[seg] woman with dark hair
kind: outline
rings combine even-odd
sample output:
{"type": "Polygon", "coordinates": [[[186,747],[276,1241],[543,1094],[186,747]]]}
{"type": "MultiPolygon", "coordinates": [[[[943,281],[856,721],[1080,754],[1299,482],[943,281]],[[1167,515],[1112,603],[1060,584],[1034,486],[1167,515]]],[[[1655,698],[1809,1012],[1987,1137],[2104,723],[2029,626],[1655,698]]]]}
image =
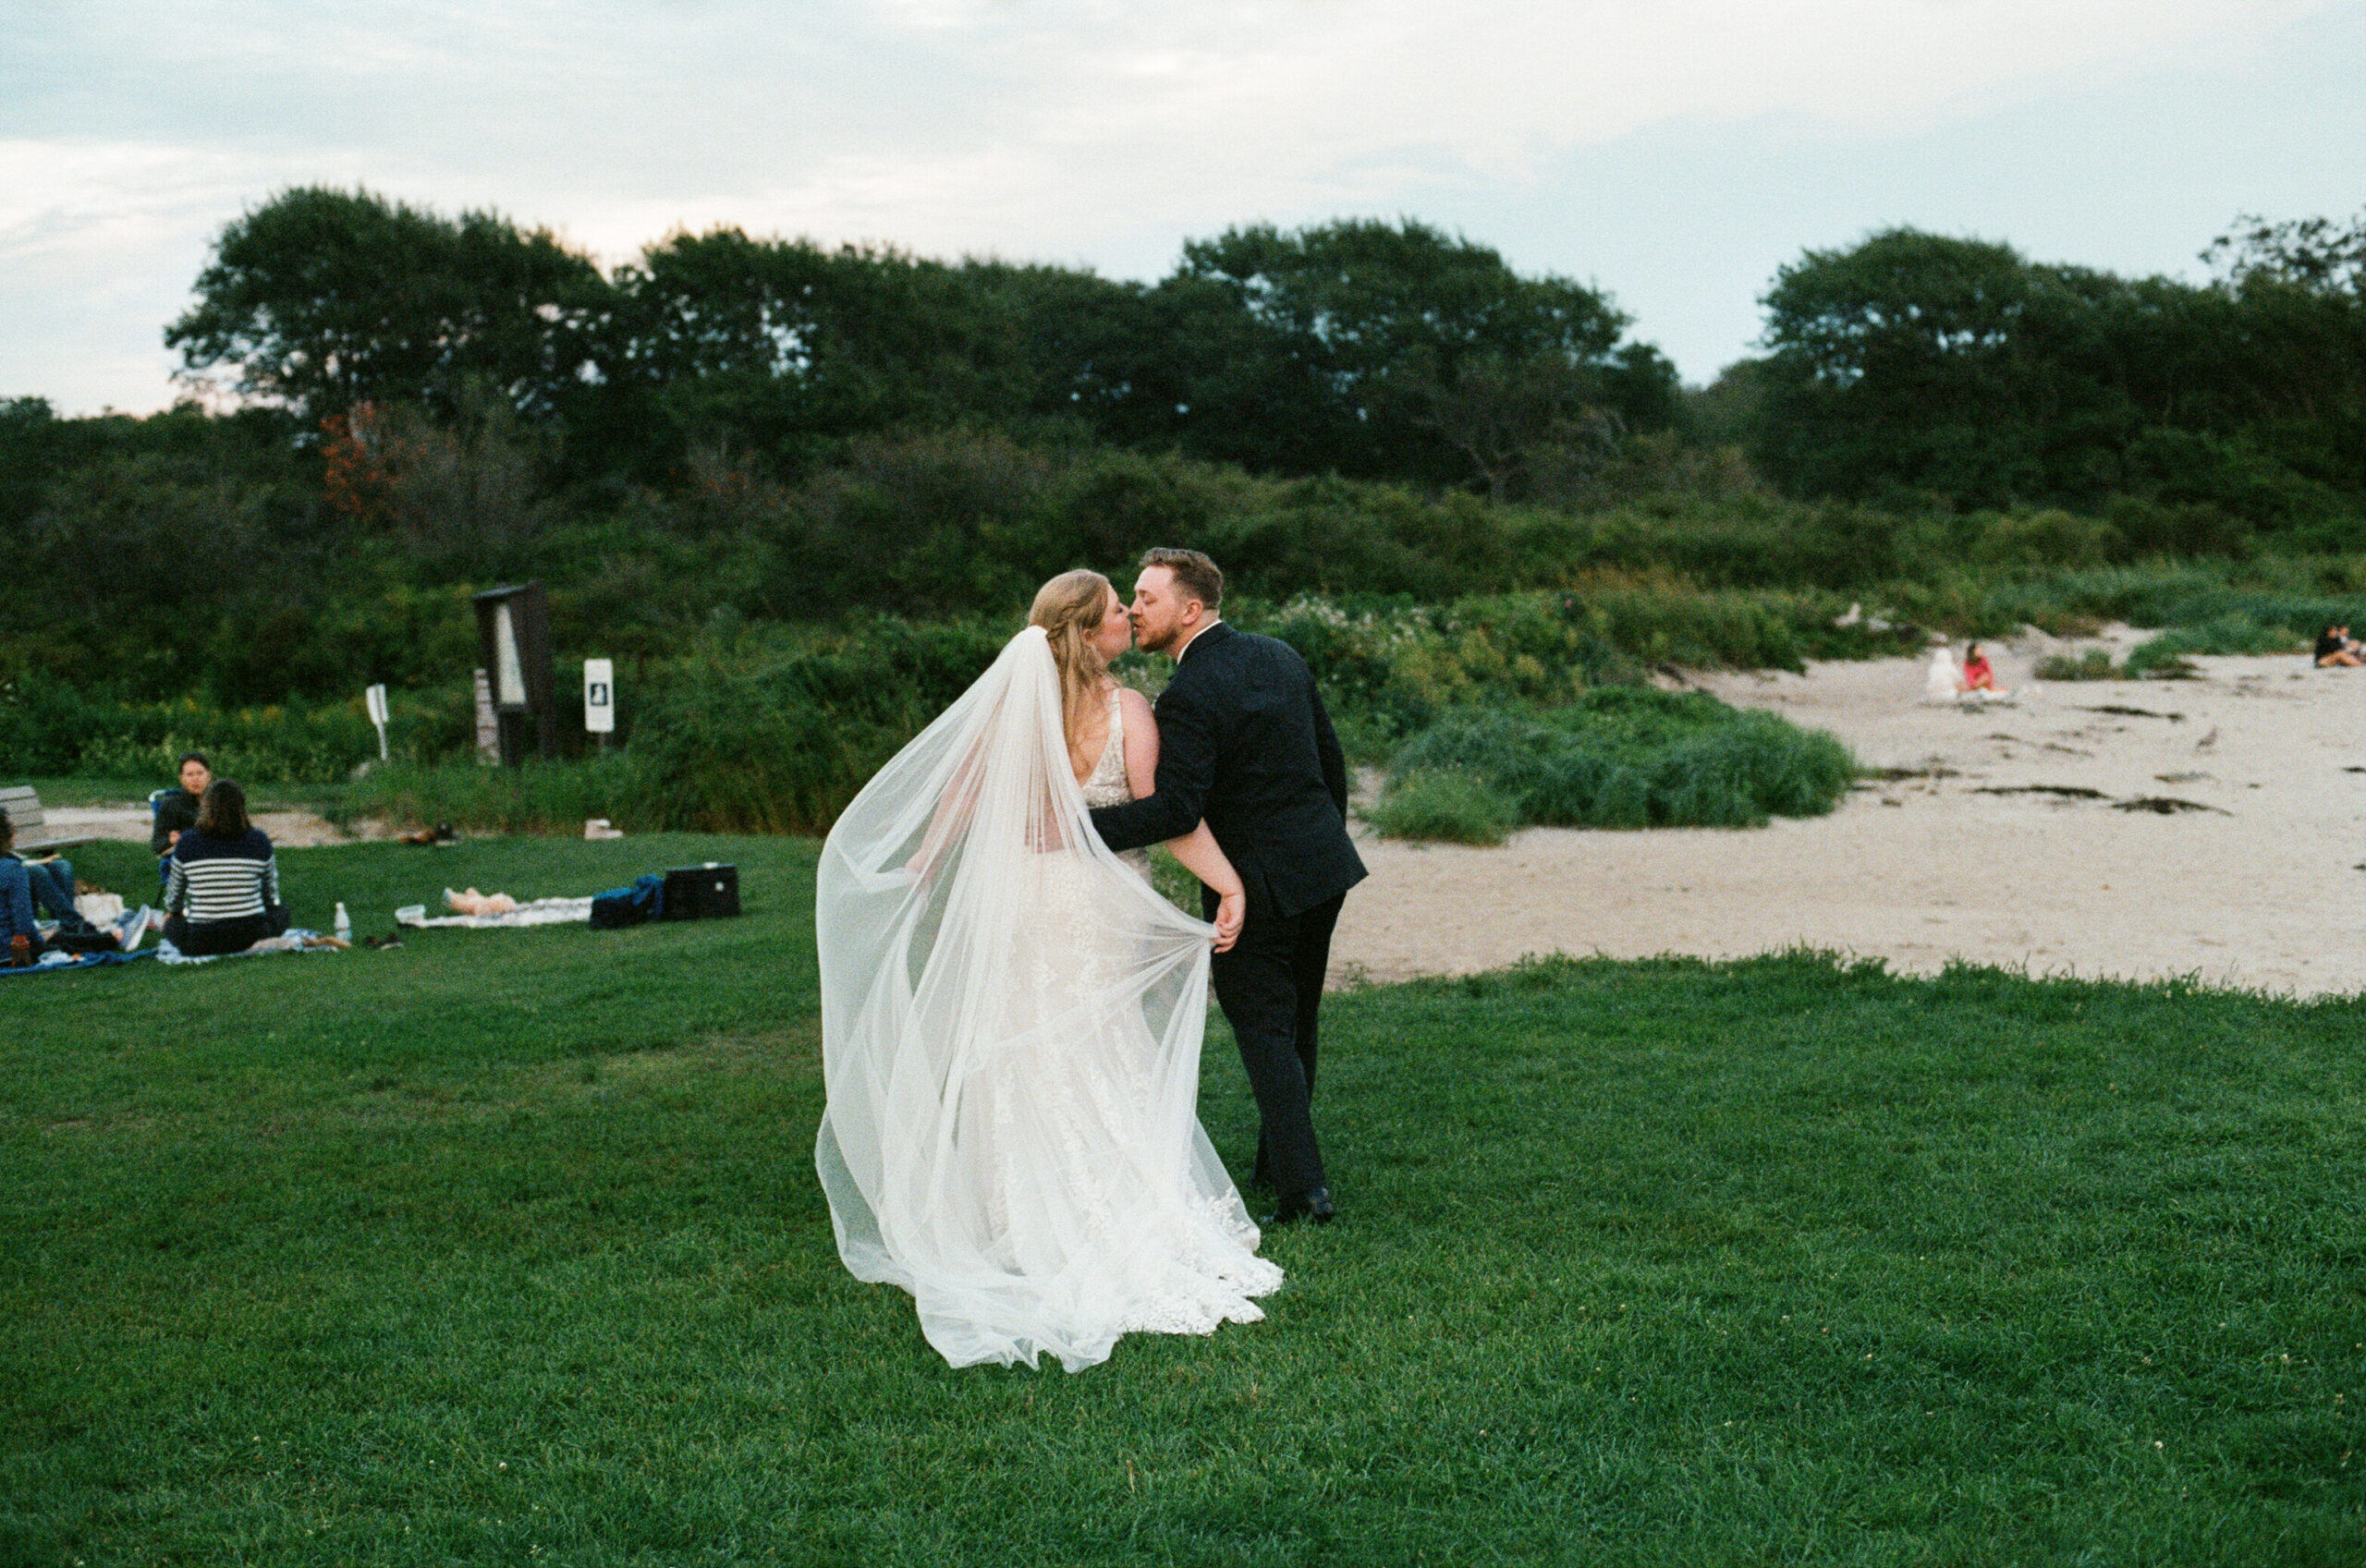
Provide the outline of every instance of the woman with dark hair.
{"type": "Polygon", "coordinates": [[[255,942],[285,932],[289,920],[280,902],[275,859],[268,837],[250,823],[243,790],[233,782],[216,778],[206,786],[192,828],[182,831],[167,862],[165,937],[186,956],[203,956],[241,952],[255,942]]]}
{"type": "Polygon", "coordinates": [[[1962,677],[1962,689],[1967,692],[1987,691],[2001,696],[2007,689],[1996,686],[1993,666],[1982,651],[1980,644],[1974,642],[1968,645],[1962,677]]]}
{"type": "Polygon", "coordinates": [[[161,859],[169,855],[179,835],[194,826],[203,794],[213,779],[209,760],[201,752],[184,752],[177,761],[178,786],[152,796],[152,852],[161,859]]]}

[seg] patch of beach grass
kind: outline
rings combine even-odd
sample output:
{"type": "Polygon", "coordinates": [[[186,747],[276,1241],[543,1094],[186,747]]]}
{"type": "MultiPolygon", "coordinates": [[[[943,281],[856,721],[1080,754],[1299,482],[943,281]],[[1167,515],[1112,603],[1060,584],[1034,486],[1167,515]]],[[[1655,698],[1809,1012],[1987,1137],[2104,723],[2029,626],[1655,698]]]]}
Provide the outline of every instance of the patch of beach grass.
{"type": "Polygon", "coordinates": [[[1825,732],[1804,730],[1774,714],[1733,709],[1704,693],[1612,687],[1585,693],[1566,706],[1538,712],[1482,709],[1450,715],[1398,749],[1388,788],[1368,816],[1395,835],[1496,843],[1510,827],[1524,824],[1607,827],[1762,826],[1774,816],[1809,817],[1831,811],[1858,772],[1848,748],[1825,732]]]}
{"type": "Polygon", "coordinates": [[[1363,815],[1384,836],[1483,845],[1499,845],[1518,823],[1515,806],[1487,783],[1467,772],[1445,769],[1422,769],[1403,772],[1363,815]]]}
{"type": "Polygon", "coordinates": [[[2115,662],[2107,649],[2091,648],[2075,656],[2061,653],[2048,654],[2037,661],[2033,673],[2037,679],[2053,682],[2105,681],[2129,678],[2125,666],[2115,662]]]}
{"type": "Polygon", "coordinates": [[[2126,668],[2130,676],[2161,676],[2190,672],[2189,657],[2197,655],[2256,655],[2306,652],[2309,642],[2284,625],[2268,625],[2245,615],[2228,614],[2197,626],[2176,627],[2146,640],[2128,654],[2126,668]]]}

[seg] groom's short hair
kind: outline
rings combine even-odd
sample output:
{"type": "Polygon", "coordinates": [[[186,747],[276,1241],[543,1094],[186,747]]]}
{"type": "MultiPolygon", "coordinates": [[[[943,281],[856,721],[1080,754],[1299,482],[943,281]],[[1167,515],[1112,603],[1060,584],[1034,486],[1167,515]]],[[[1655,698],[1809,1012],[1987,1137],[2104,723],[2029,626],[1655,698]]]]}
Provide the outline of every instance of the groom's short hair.
{"type": "Polygon", "coordinates": [[[1211,614],[1220,610],[1224,578],[1221,570],[1208,555],[1191,549],[1154,548],[1146,551],[1140,562],[1140,567],[1161,566],[1168,569],[1182,598],[1199,601],[1211,614]]]}

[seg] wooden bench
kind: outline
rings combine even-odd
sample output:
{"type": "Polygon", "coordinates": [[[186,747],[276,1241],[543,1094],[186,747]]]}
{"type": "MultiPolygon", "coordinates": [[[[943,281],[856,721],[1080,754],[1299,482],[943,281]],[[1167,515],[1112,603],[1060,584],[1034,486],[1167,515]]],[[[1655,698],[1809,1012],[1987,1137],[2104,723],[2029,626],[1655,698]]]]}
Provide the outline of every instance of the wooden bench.
{"type": "Polygon", "coordinates": [[[28,785],[0,787],[0,811],[5,811],[15,833],[14,850],[20,855],[67,847],[94,842],[93,835],[68,836],[52,835],[46,832],[46,818],[36,790],[28,785]]]}

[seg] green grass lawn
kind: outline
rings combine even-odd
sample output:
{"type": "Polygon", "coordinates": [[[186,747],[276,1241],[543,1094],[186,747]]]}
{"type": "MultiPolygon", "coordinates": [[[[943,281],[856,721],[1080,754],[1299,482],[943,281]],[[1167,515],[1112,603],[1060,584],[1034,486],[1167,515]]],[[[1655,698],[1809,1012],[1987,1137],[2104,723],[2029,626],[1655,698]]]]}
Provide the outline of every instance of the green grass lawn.
{"type": "MultiPolygon", "coordinates": [[[[418,932],[402,950],[0,980],[0,1562],[528,1563],[2348,1563],[2366,1559],[2366,1453],[2354,1452],[2366,1354],[2366,1008],[1958,973],[1921,982],[1800,956],[1735,965],[1565,963],[1334,997],[1319,1109],[1343,1220],[1269,1240],[1291,1278],[1264,1321],[1199,1340],[1133,1336],[1091,1372],[946,1368],[921,1342],[907,1298],[842,1272],[810,1161],[820,1102],[810,842],[652,837],[296,850],[282,861],[299,921],[346,899],[365,932],[451,883],[534,895],[594,890],[672,863],[736,859],[750,913],[738,921],[636,930],[418,932]]],[[[1254,1129],[1238,1068],[1218,1025],[1201,1103],[1220,1149],[1244,1159],[1254,1129]]],[[[136,889],[152,869],[137,847],[93,847],[83,874],[136,889]]]]}

